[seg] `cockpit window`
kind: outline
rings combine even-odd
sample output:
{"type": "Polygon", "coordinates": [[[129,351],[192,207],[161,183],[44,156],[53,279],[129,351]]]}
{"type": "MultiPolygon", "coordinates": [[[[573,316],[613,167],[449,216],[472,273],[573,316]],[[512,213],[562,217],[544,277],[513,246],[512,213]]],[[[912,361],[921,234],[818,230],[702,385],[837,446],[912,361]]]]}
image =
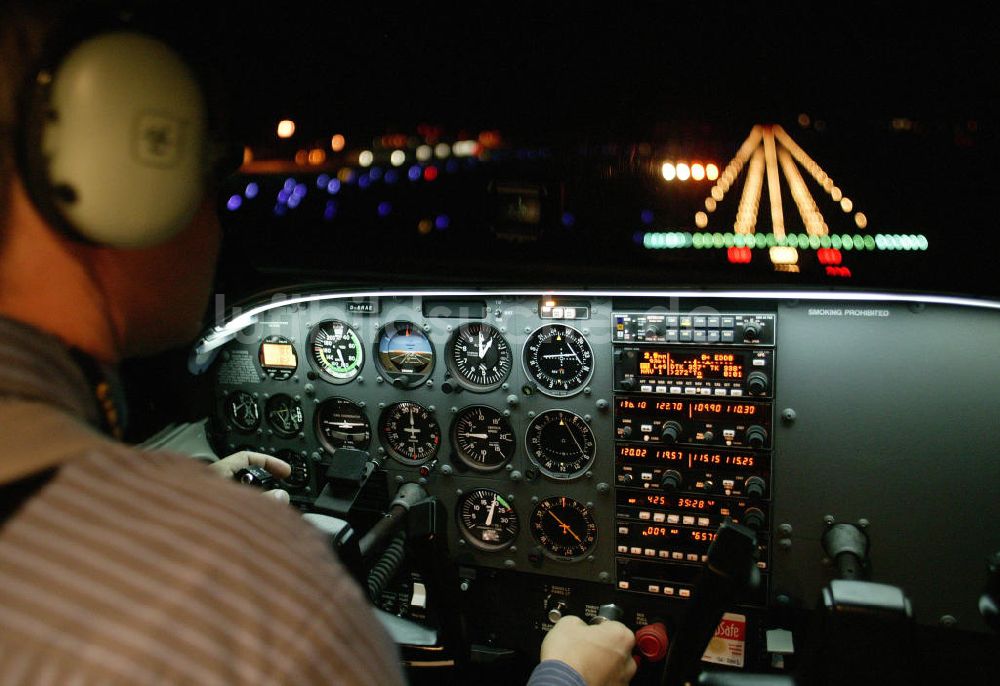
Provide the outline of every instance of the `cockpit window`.
{"type": "Polygon", "coordinates": [[[236,18],[244,45],[281,45],[281,55],[254,69],[241,68],[244,51],[228,57],[248,143],[242,174],[229,182],[222,200],[232,268],[310,273],[320,280],[387,274],[408,281],[519,282],[725,286],[745,284],[832,288],[876,288],[998,295],[990,270],[999,243],[989,208],[996,155],[996,87],[980,79],[978,65],[994,50],[973,21],[944,28],[931,18],[882,10],[764,12],[752,4],[715,10],[671,7],[652,11],[627,10],[597,19],[565,15],[555,10],[442,18],[383,10],[303,9],[265,24],[252,17],[236,18]]]}

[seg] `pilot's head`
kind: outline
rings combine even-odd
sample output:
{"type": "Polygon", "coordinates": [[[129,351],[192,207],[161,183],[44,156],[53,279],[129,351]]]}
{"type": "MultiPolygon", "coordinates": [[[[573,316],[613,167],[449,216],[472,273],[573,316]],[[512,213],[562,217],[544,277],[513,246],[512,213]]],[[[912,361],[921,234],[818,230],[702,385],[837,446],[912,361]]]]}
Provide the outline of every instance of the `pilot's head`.
{"type": "Polygon", "coordinates": [[[190,340],[198,331],[207,302],[218,248],[219,230],[213,206],[207,201],[209,144],[207,105],[200,82],[185,60],[163,40],[115,19],[102,27],[91,2],[68,12],[65,3],[16,0],[0,4],[0,314],[37,326],[98,357],[110,359],[151,353],[190,340]]]}

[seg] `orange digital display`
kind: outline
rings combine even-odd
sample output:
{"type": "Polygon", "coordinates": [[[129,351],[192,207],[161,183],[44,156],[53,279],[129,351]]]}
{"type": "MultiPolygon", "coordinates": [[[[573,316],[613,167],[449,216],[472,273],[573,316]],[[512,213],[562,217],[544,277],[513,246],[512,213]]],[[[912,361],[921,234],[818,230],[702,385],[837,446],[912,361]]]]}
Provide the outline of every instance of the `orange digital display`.
{"type": "Polygon", "coordinates": [[[670,414],[683,416],[691,419],[746,418],[755,418],[765,414],[765,406],[757,403],[719,400],[658,400],[635,397],[619,397],[616,401],[616,406],[621,416],[629,417],[670,414]]]}
{"type": "Polygon", "coordinates": [[[261,350],[261,361],[264,366],[282,368],[290,368],[294,369],[297,366],[297,362],[293,346],[286,343],[263,343],[261,350]]]}
{"type": "Polygon", "coordinates": [[[660,526],[647,526],[641,530],[641,536],[646,537],[664,537],[675,536],[679,534],[679,530],[675,528],[671,528],[660,526]]]}
{"type": "Polygon", "coordinates": [[[701,352],[689,353],[674,351],[642,350],[638,368],[640,378],[662,378],[704,380],[722,380],[743,379],[745,374],[744,362],[733,353],[713,352],[701,352]]]}

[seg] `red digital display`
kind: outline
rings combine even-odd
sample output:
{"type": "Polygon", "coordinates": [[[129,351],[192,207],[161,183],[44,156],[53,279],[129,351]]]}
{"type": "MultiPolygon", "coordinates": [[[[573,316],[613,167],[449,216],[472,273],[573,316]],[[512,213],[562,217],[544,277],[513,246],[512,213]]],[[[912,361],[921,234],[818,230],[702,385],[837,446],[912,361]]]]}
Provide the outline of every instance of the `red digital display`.
{"type": "Polygon", "coordinates": [[[619,397],[615,403],[620,413],[626,416],[666,414],[700,420],[713,420],[722,418],[741,419],[756,419],[765,414],[766,407],[758,403],[718,400],[695,401],[689,400],[660,400],[631,397],[619,397]]]}
{"type": "Polygon", "coordinates": [[[689,468],[700,465],[722,466],[751,468],[756,465],[756,456],[717,451],[691,450],[668,448],[622,445],[618,445],[617,450],[618,458],[626,458],[631,461],[638,460],[686,464],[689,468]]]}

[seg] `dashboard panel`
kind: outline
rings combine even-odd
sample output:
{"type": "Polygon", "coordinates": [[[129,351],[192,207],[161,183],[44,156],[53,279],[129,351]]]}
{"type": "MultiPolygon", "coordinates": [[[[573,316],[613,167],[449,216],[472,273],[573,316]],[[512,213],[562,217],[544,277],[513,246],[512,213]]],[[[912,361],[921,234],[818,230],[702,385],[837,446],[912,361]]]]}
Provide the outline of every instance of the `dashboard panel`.
{"type": "MultiPolygon", "coordinates": [[[[760,585],[739,598],[726,616],[742,636],[739,651],[726,643],[712,661],[737,668],[769,663],[764,631],[781,626],[776,610],[814,608],[834,568],[820,541],[834,523],[852,523],[868,536],[872,580],[899,585],[910,596],[918,624],[986,631],[975,605],[985,583],[984,560],[1000,547],[997,531],[981,524],[998,513],[991,485],[1000,477],[995,411],[1000,395],[1000,305],[987,301],[881,294],[750,292],[326,291],[248,303],[203,339],[190,361],[195,370],[211,369],[215,399],[212,439],[219,455],[243,448],[279,455],[294,465],[285,487],[301,510],[313,511],[340,448],[364,449],[376,460],[383,499],[404,483],[417,482],[444,505],[448,556],[461,577],[466,612],[498,619],[472,632],[475,640],[494,646],[536,651],[543,632],[565,612],[593,616],[604,602],[622,606],[632,629],[657,620],[673,629],[682,615],[719,524],[728,518],[757,532],[760,585]]],[[[422,618],[414,581],[385,596],[383,606],[400,615],[422,618]]]]}

